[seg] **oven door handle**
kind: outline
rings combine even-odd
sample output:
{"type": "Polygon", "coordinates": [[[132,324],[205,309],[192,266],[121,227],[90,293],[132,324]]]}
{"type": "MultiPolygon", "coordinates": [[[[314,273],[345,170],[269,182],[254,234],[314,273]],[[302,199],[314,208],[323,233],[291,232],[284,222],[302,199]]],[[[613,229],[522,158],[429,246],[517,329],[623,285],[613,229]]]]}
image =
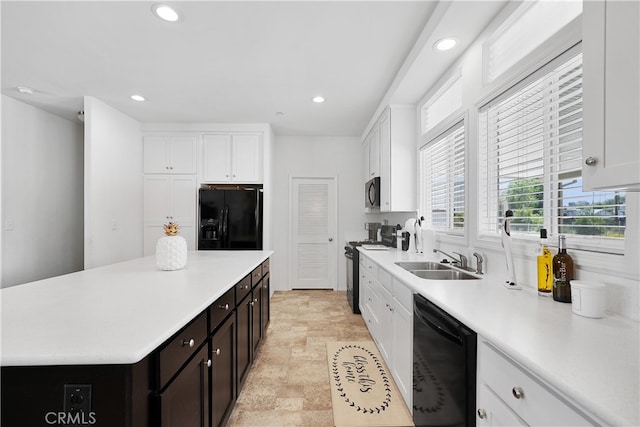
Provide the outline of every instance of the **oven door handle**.
{"type": "Polygon", "coordinates": [[[439,334],[445,338],[461,346],[462,342],[461,337],[456,335],[452,334],[444,328],[438,325],[431,320],[420,310],[414,310],[414,315],[416,315],[418,319],[424,323],[439,334]]]}

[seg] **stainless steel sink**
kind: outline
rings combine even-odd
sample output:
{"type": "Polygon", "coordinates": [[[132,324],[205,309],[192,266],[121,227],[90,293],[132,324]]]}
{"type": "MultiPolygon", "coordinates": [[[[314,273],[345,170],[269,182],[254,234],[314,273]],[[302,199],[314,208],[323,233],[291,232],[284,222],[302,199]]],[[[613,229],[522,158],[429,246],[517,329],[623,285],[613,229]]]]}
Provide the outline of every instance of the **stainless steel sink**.
{"type": "Polygon", "coordinates": [[[450,270],[408,270],[413,274],[419,277],[424,279],[437,280],[476,280],[479,278],[458,270],[448,269],[450,270]]]}
{"type": "Polygon", "coordinates": [[[404,269],[409,271],[418,270],[451,270],[451,267],[441,264],[437,262],[427,262],[421,261],[423,262],[397,262],[396,264],[404,269]]]}

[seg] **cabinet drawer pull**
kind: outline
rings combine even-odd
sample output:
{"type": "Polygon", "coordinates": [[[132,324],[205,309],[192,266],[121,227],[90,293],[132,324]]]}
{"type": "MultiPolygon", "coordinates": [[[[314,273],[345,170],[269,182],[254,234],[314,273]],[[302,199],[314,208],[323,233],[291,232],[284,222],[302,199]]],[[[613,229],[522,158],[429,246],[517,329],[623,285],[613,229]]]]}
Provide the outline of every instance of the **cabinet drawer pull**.
{"type": "Polygon", "coordinates": [[[221,351],[218,347],[213,353],[217,356],[219,356],[221,353],[221,351]]]}
{"type": "Polygon", "coordinates": [[[229,304],[227,303],[228,304],[220,305],[219,304],[219,308],[225,310],[229,310],[229,304]]]}
{"type": "Polygon", "coordinates": [[[477,414],[480,419],[485,419],[486,417],[486,412],[483,408],[479,408],[477,411],[477,414]]]}
{"type": "Polygon", "coordinates": [[[211,359],[208,359],[207,362],[207,367],[211,367],[212,366],[212,362],[211,359]]]}
{"type": "Polygon", "coordinates": [[[512,392],[513,396],[517,399],[521,399],[524,398],[524,391],[519,387],[513,387],[512,392]]]}
{"type": "Polygon", "coordinates": [[[255,305],[255,301],[251,301],[250,304],[252,307],[255,305]]]}
{"type": "Polygon", "coordinates": [[[183,340],[182,345],[183,346],[187,346],[191,348],[194,347],[195,343],[195,341],[193,338],[188,340],[183,340]]]}

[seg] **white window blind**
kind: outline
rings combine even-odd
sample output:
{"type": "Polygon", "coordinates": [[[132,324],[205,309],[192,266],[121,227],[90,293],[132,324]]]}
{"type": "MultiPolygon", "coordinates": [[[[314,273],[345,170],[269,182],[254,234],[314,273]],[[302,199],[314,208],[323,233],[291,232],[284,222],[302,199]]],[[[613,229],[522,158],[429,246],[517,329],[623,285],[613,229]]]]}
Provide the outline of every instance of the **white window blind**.
{"type": "Polygon", "coordinates": [[[618,192],[583,192],[581,176],[582,156],[582,54],[565,57],[546,67],[540,76],[507,92],[480,110],[480,174],[482,184],[480,188],[480,233],[497,233],[502,216],[502,201],[506,200],[515,215],[510,227],[513,233],[537,235],[539,228],[546,228],[555,233],[602,238],[623,239],[625,227],[625,194],[618,192]]]}
{"type": "Polygon", "coordinates": [[[440,90],[422,106],[421,113],[422,135],[432,129],[450,115],[462,107],[462,82],[461,75],[458,73],[446,82],[440,90]]]}
{"type": "Polygon", "coordinates": [[[582,1],[570,0],[566,1],[526,1],[504,22],[488,40],[485,47],[486,63],[486,73],[488,81],[492,81],[535,49],[553,36],[557,32],[582,13],[582,1]]]}
{"type": "Polygon", "coordinates": [[[462,234],[464,230],[465,202],[465,131],[462,121],[442,135],[426,145],[420,150],[421,172],[421,207],[427,222],[434,229],[449,231],[462,234]]]}

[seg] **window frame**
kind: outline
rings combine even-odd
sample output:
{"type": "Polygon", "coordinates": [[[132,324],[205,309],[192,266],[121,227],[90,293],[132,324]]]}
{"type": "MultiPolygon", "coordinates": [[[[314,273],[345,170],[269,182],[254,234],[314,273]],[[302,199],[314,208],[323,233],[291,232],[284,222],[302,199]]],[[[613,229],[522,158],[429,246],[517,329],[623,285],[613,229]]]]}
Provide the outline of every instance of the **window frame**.
{"type": "MultiPolygon", "coordinates": [[[[547,61],[534,70],[530,70],[529,74],[508,86],[503,86],[503,90],[491,97],[485,96],[476,104],[478,117],[478,151],[477,155],[478,169],[478,194],[481,194],[481,182],[486,176],[482,175],[480,162],[483,148],[485,142],[481,140],[482,136],[480,118],[483,110],[488,109],[490,104],[496,104],[516,93],[547,74],[558,66],[567,62],[582,53],[582,47],[579,43],[565,50],[562,54],[547,61]]],[[[570,235],[572,248],[593,252],[620,255],[624,253],[626,237],[618,240],[602,238],[598,236],[582,236],[570,235]]],[[[543,215],[544,227],[550,230],[552,237],[551,246],[556,245],[553,241],[558,236],[559,218],[557,206],[549,206],[556,202],[556,198],[550,199],[545,195],[543,200],[545,216],[543,215]],[[547,212],[551,212],[550,217],[547,212]]],[[[479,197],[477,201],[477,206],[479,215],[476,221],[477,233],[476,231],[478,241],[493,241],[499,239],[499,233],[490,232],[484,229],[481,223],[484,219],[485,212],[481,209],[486,203],[479,197]]],[[[543,167],[545,171],[544,176],[545,193],[553,191],[546,186],[551,179],[550,162],[545,162],[543,167]]],[[[537,241],[537,237],[531,235],[515,234],[511,237],[516,241],[527,242],[537,241]]],[[[559,179],[563,172],[553,172],[559,179]]],[[[548,141],[543,142],[546,150],[548,141]]]]}
{"type": "Polygon", "coordinates": [[[464,140],[464,181],[465,185],[464,194],[464,225],[461,231],[457,231],[449,229],[445,230],[431,227],[430,223],[427,228],[437,233],[441,241],[459,244],[467,244],[471,222],[474,221],[475,215],[469,211],[469,167],[470,163],[469,156],[469,138],[470,134],[469,129],[469,116],[468,111],[464,110],[453,114],[441,121],[438,125],[431,129],[421,137],[417,148],[418,166],[418,212],[422,215],[426,208],[423,203],[424,199],[425,185],[423,173],[424,169],[422,163],[422,150],[428,145],[436,142],[452,133],[460,127],[464,128],[463,134],[464,140]]]}

